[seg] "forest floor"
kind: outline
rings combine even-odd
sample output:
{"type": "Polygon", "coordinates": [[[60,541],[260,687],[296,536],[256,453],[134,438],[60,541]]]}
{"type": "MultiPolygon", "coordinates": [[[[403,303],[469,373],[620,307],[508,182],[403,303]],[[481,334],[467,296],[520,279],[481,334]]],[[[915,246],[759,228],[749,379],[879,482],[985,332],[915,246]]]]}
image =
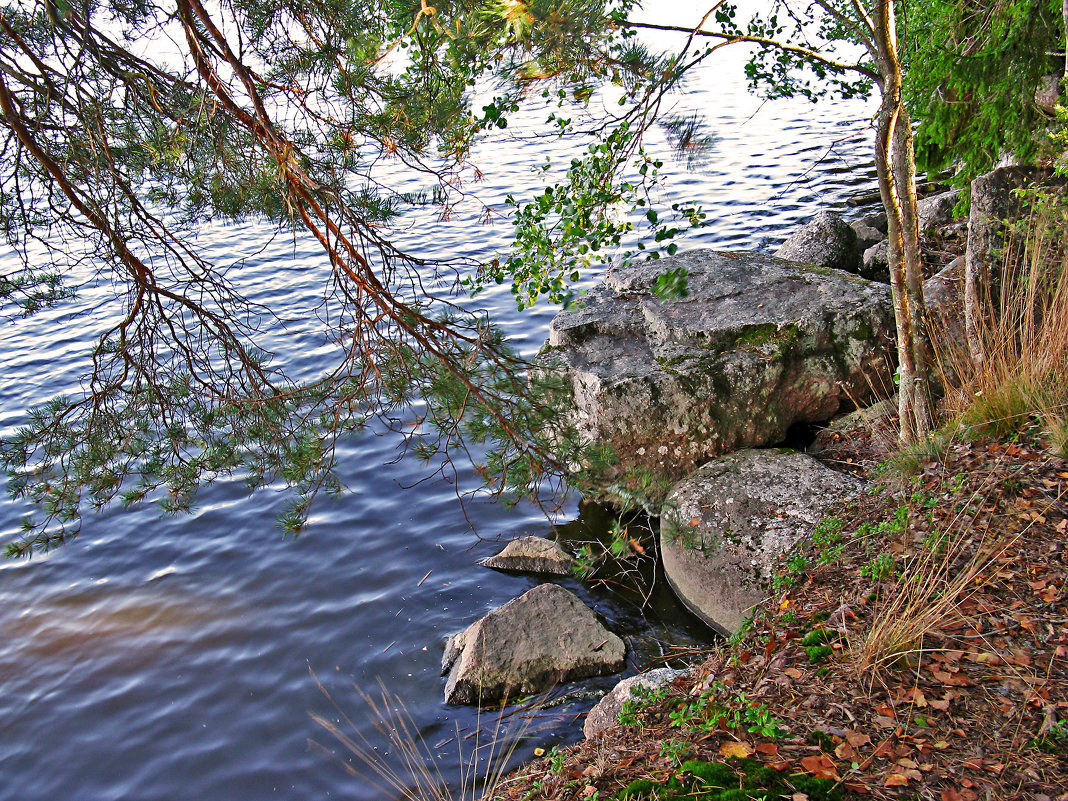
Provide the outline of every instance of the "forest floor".
{"type": "Polygon", "coordinates": [[[821,459],[869,479],[869,490],[826,515],[803,549],[784,559],[772,595],[743,630],[709,653],[703,663],[665,688],[636,697],[625,706],[620,724],[603,735],[532,761],[501,782],[490,797],[510,800],[701,799],[917,798],[944,801],[988,799],[1068,800],[1068,466],[1037,433],[1025,430],[1010,440],[958,435],[920,453],[892,455],[886,430],[864,426],[825,437],[821,459]]]}

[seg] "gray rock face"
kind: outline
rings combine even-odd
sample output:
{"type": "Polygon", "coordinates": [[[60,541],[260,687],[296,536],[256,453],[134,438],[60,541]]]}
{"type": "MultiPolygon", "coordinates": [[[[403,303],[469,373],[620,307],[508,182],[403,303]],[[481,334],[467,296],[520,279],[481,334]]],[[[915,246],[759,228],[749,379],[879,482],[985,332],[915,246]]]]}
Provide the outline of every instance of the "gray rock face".
{"type": "Polygon", "coordinates": [[[1061,96],[1061,75],[1056,73],[1043,76],[1035,92],[1035,102],[1037,107],[1047,115],[1054,116],[1056,112],[1056,108],[1061,96]]]}
{"type": "Polygon", "coordinates": [[[964,299],[964,257],[957,257],[939,272],[925,281],[923,285],[924,298],[931,318],[939,327],[938,331],[956,330],[961,335],[963,331],[964,299]]]}
{"type": "Polygon", "coordinates": [[[850,224],[857,234],[858,246],[862,252],[866,251],[871,247],[886,239],[886,234],[862,220],[858,220],[850,224]]]}
{"type": "Polygon", "coordinates": [[[556,575],[571,575],[575,560],[555,542],[536,536],[525,536],[510,541],[502,551],[496,555],[479,560],[478,565],[506,571],[523,572],[556,575]]]}
{"type": "Polygon", "coordinates": [[[950,190],[926,197],[918,201],[918,208],[919,224],[921,233],[950,224],[954,219],[953,210],[960,197],[960,190],[950,190]]]}
{"type": "Polygon", "coordinates": [[[887,235],[888,227],[888,218],[885,211],[879,211],[863,216],[858,222],[879,231],[884,238],[887,235]]]}
{"type": "Polygon", "coordinates": [[[1027,202],[1013,192],[1018,188],[1039,185],[1049,188],[1057,187],[1064,191],[1068,181],[1052,176],[1050,169],[1008,165],[973,180],[967,248],[965,256],[965,290],[966,326],[969,345],[975,355],[983,352],[981,329],[985,309],[999,309],[1000,302],[1006,226],[1004,221],[1019,219],[1027,202]]]}
{"type": "Polygon", "coordinates": [[[812,264],[824,268],[842,270],[855,273],[859,267],[862,253],[855,230],[841,218],[826,211],[820,211],[816,217],[796,231],[775,251],[774,256],[796,262],[812,264]]]}
{"type": "Polygon", "coordinates": [[[542,584],[493,611],[447,641],[441,671],[448,674],[444,700],[451,704],[474,704],[499,700],[511,696],[540,692],[560,682],[617,672],[624,665],[625,647],[621,639],[604,628],[591,610],[569,591],[554,584],[542,584]]]}
{"type": "Polygon", "coordinates": [[[890,283],[889,262],[889,242],[884,239],[865,251],[863,255],[863,262],[860,275],[869,280],[876,281],[886,284],[890,283]]]}
{"type": "Polygon", "coordinates": [[[831,470],[802,453],[749,450],[718,458],[675,486],[666,502],[661,520],[661,546],[665,575],[683,602],[710,625],[726,635],[736,630],[755,605],[765,599],[776,560],[811,532],[830,504],[860,490],[860,480],[831,470]]]}
{"type": "Polygon", "coordinates": [[[845,407],[870,395],[870,386],[888,386],[893,372],[893,317],[888,288],[845,273],[796,265],[761,254],[693,251],[673,258],[638,264],[614,272],[586,296],[583,307],[563,311],[553,320],[545,360],[565,369],[573,388],[573,420],[581,436],[613,450],[618,460],[598,476],[601,486],[623,501],[630,495],[655,506],[673,483],[710,458],[736,449],[780,443],[791,424],[828,420],[845,407]],[[662,301],[649,291],[663,270],[686,268],[690,293],[687,298],[662,301]]]}
{"type": "Polygon", "coordinates": [[[639,687],[655,689],[671,682],[686,672],[665,667],[656,669],[643,674],[630,677],[621,681],[608,693],[597,704],[587,715],[583,728],[585,739],[592,739],[602,732],[618,725],[618,716],[625,701],[630,698],[634,688],[639,687]]]}
{"type": "Polygon", "coordinates": [[[946,379],[954,379],[961,363],[960,358],[969,353],[965,325],[964,290],[964,257],[957,257],[939,272],[926,280],[922,286],[927,309],[932,342],[936,347],[936,353],[939,358],[937,374],[942,373],[946,379]]]}

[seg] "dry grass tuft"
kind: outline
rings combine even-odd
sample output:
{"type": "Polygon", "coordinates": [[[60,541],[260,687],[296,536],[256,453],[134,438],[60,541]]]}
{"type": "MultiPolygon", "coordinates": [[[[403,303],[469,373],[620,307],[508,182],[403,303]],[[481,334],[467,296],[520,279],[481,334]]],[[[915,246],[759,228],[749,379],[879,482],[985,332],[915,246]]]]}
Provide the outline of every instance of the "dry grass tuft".
{"type": "MultiPolygon", "coordinates": [[[[506,774],[512,757],[525,732],[526,720],[513,733],[505,729],[505,714],[497,715],[487,742],[482,741],[481,711],[469,752],[464,753],[465,737],[457,724],[454,738],[460,765],[459,776],[449,778],[441,774],[436,753],[420,734],[400,698],[380,683],[377,697],[355,687],[376,730],[388,743],[388,750],[379,750],[363,733],[312,672],[313,680],[337,712],[337,720],[330,720],[313,713],[312,718],[329,733],[347,751],[356,758],[357,765],[347,760],[340,760],[345,770],[369,783],[386,797],[411,801],[471,801],[493,793],[506,774]]],[[[320,745],[326,753],[331,751],[320,745]]]]}
{"type": "Polygon", "coordinates": [[[975,517],[968,512],[981,507],[993,493],[996,471],[992,470],[988,478],[951,519],[945,531],[934,537],[928,536],[916,550],[916,555],[905,563],[898,580],[890,582],[876,602],[870,624],[860,642],[852,644],[851,651],[859,675],[875,678],[880,670],[930,651],[924,644],[934,634],[943,637],[945,628],[954,628],[961,618],[958,606],[979,591],[990,578],[988,568],[1014,543],[1014,537],[997,538],[986,526],[974,524],[975,517]]]}

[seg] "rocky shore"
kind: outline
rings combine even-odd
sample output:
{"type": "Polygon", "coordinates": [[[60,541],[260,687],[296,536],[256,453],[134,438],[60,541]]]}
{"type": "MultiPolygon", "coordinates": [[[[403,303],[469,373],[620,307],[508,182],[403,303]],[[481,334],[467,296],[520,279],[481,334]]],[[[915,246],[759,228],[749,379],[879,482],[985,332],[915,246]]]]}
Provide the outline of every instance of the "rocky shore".
{"type": "MultiPolygon", "coordinates": [[[[774,255],[695,251],[657,262],[621,268],[553,322],[542,365],[563,371],[572,387],[572,420],[580,435],[611,455],[605,464],[575,466],[588,479],[594,469],[603,495],[619,504],[641,505],[660,515],[659,549],[666,577],[682,601],[717,632],[743,638],[755,615],[775,615],[767,596],[793,584],[782,579],[786,556],[808,548],[833,508],[863,507],[861,465],[871,453],[860,446],[893,410],[853,418],[852,443],[843,446],[842,426],[827,428],[813,449],[840,457],[844,446],[849,473],[829,469],[811,456],[784,445],[801,426],[826,427],[836,417],[891,393],[894,367],[892,316],[879,214],[850,223],[824,212],[784,243],[774,255]],[[683,297],[662,298],[656,291],[656,277],[667,270],[686,276],[687,292],[683,297]]],[[[527,620],[520,611],[526,596],[487,616],[450,641],[444,667],[451,670],[447,695],[452,704],[503,697],[512,691],[533,692],[566,678],[614,671],[623,664],[622,649],[581,604],[566,598],[559,612],[539,609],[527,620]],[[463,653],[475,642],[487,662],[473,663],[463,653]],[[535,644],[546,637],[561,640],[556,646],[535,644]],[[515,673],[500,674],[495,658],[515,673]],[[605,652],[594,660],[581,649],[605,652]]],[[[920,206],[931,275],[924,290],[934,315],[952,335],[963,337],[964,292],[1001,244],[995,215],[1012,210],[1011,185],[1021,177],[1009,169],[986,179],[990,192],[973,197],[971,221],[955,220],[956,192],[926,198],[920,206]]],[[[634,685],[656,694],[658,687],[705,693],[716,673],[705,668],[686,674],[666,670],[624,681],[587,719],[586,737],[616,743],[612,719],[619,716],[634,685]]],[[[510,544],[496,568],[557,571],[568,555],[551,555],[552,543],[529,543],[531,562],[508,561],[510,544]]],[[[842,605],[825,613],[841,635],[859,615],[842,605]]],[[[772,682],[784,665],[770,663],[771,648],[759,662],[772,682]]],[[[550,584],[535,588],[547,598],[567,592],[550,584]]],[[[834,653],[830,636],[811,645],[834,653]]],[[[841,779],[830,767],[811,776],[841,779]]],[[[778,612],[791,609],[788,592],[778,612]]]]}

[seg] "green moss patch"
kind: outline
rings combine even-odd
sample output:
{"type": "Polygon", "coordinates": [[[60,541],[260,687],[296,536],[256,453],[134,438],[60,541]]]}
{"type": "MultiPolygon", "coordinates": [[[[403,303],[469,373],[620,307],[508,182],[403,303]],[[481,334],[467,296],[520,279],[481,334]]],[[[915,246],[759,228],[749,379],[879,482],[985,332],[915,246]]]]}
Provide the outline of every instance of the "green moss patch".
{"type": "Polygon", "coordinates": [[[749,800],[774,801],[791,798],[798,793],[803,793],[813,801],[838,801],[843,798],[843,789],[830,779],[820,779],[804,774],[783,773],[754,760],[743,759],[716,763],[689,761],[683,764],[679,773],[664,781],[657,781],[645,778],[634,781],[614,797],[620,800],[647,801],[737,801],[749,800]]]}

